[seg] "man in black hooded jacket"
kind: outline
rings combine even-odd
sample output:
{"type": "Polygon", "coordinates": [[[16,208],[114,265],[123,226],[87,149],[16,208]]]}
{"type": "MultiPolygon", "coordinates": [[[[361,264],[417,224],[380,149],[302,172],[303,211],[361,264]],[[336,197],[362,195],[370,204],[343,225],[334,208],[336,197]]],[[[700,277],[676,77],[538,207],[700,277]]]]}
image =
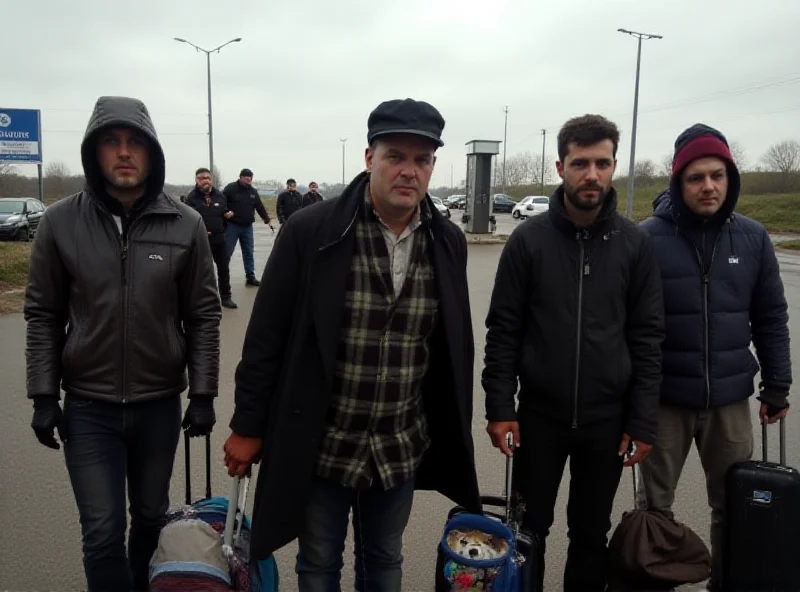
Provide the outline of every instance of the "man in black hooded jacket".
{"type": "Polygon", "coordinates": [[[612,507],[623,465],[623,457],[633,443],[636,451],[624,464],[629,467],[646,457],[655,441],[659,391],[663,313],[660,277],[649,236],[616,212],[617,195],[612,185],[619,135],[616,125],[600,116],[588,115],[568,121],[558,134],[558,171],[564,182],[550,199],[549,211],[528,219],[513,231],[500,258],[488,316],[483,386],[486,393],[487,429],[495,446],[517,457],[514,476],[527,507],[522,525],[539,537],[539,576],[543,585],[545,540],[554,519],[554,507],[568,456],[571,477],[567,515],[570,542],[564,578],[565,592],[603,592],[606,587],[606,548],[612,507]],[[504,443],[508,433],[513,434],[516,452],[504,443]],[[519,409],[514,407],[519,382],[519,409]]]}
{"type": "Polygon", "coordinates": [[[215,422],[213,401],[218,389],[219,327],[221,312],[206,229],[198,212],[164,194],[165,162],[148,110],[140,100],[122,97],[100,97],[94,107],[81,148],[86,188],[49,206],[42,217],[32,251],[24,311],[27,322],[27,393],[34,406],[32,426],[38,440],[49,448],[60,449],[54,433],[58,431],[80,517],[85,572],[89,590],[122,592],[148,589],[148,564],[156,547],[169,503],[169,486],[181,425],[190,437],[209,434],[215,422]],[[190,402],[182,424],[180,394],[188,385],[190,402]],[[129,498],[131,521],[126,557],[126,490],[129,498]],[[65,392],[63,413],[59,402],[61,389],[65,392]]]}

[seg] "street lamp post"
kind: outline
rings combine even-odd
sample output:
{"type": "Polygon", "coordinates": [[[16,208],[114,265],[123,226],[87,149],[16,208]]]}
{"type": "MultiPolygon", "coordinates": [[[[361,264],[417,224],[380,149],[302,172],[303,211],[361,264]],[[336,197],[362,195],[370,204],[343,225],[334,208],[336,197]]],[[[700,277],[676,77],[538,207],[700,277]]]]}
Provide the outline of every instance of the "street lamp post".
{"type": "Polygon", "coordinates": [[[212,103],[211,96],[211,68],[210,55],[215,52],[219,52],[224,47],[229,44],[242,41],[242,38],[235,38],[211,50],[207,50],[196,45],[185,39],[176,37],[174,39],[179,42],[189,44],[197,50],[206,54],[207,60],[207,86],[208,108],[208,124],[209,146],[209,166],[213,178],[214,172],[213,143],[212,103]]]}
{"type": "Polygon", "coordinates": [[[502,192],[505,196],[506,178],[506,157],[507,135],[508,113],[508,106],[504,107],[505,118],[504,129],[503,152],[502,175],[502,192]]]}
{"type": "Polygon", "coordinates": [[[640,71],[642,40],[653,39],[663,39],[661,35],[650,34],[632,31],[620,28],[618,31],[632,36],[638,39],[637,59],[635,83],[635,87],[632,128],[629,171],[628,186],[628,192],[626,206],[626,215],[630,220],[632,217],[633,196],[634,186],[635,158],[636,133],[637,129],[638,105],[640,71]]]}
{"type": "Polygon", "coordinates": [[[346,188],[345,173],[345,158],[346,150],[345,146],[346,144],[347,138],[343,138],[339,140],[342,144],[342,185],[346,188]]]}

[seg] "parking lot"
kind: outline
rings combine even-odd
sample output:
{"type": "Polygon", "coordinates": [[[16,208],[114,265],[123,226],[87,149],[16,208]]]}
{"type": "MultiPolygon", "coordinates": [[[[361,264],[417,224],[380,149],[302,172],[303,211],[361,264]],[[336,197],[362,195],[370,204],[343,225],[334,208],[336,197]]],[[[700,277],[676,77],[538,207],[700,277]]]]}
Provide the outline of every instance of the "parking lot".
{"type": "MultiPolygon", "coordinates": [[[[0,376],[4,378],[3,412],[0,416],[0,507],[4,521],[0,534],[0,590],[29,591],[55,590],[80,591],[83,585],[78,517],[61,453],[39,446],[30,428],[31,406],[25,394],[25,322],[20,314],[0,316],[0,376]]],[[[482,489],[489,494],[502,492],[504,461],[486,437],[480,376],[485,334],[484,324],[501,245],[470,245],[468,271],[476,350],[473,431],[475,440],[476,464],[482,489]]],[[[214,457],[212,461],[214,493],[228,495],[228,482],[223,469],[221,446],[229,431],[227,427],[233,408],[234,372],[256,290],[245,287],[241,258],[237,251],[231,263],[233,295],[241,308],[223,311],[220,395],[217,405],[218,422],[213,438],[214,457]]],[[[436,551],[450,502],[437,494],[425,492],[417,494],[411,520],[405,536],[405,592],[431,592],[436,551]]],[[[676,513],[708,540],[709,511],[705,501],[703,474],[696,453],[691,453],[677,494],[676,513]]],[[[546,591],[559,590],[567,545],[565,511],[566,499],[562,493],[556,512],[556,520],[548,545],[546,591]]],[[[792,334],[800,332],[800,257],[780,254],[780,262],[790,306],[792,334]]],[[[291,544],[277,553],[284,590],[295,590],[294,562],[295,546],[291,544]]],[[[800,465],[800,414],[794,412],[788,421],[788,457],[791,465],[800,465]]],[[[256,266],[263,268],[275,238],[268,227],[256,225],[256,266]]],[[[632,504],[630,473],[624,473],[613,513],[615,523],[632,504]]],[[[172,488],[172,504],[182,503],[184,478],[183,457],[178,454],[172,488]]],[[[352,545],[347,549],[343,589],[352,589],[352,545]]],[[[508,214],[499,214],[498,232],[510,232],[517,224],[508,214]]],[[[202,463],[195,462],[192,473],[197,495],[202,481],[202,463]]],[[[777,433],[775,429],[771,449],[777,451],[777,433]]],[[[793,352],[793,359],[800,362],[800,354],[793,352]]],[[[201,447],[198,443],[194,448],[199,455],[201,447]]]]}

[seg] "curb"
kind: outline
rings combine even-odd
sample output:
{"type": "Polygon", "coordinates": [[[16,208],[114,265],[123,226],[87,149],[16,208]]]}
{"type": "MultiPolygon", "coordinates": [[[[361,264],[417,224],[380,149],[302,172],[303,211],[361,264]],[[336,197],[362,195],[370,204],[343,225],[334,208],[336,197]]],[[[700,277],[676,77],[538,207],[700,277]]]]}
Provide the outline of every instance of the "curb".
{"type": "Polygon", "coordinates": [[[489,233],[485,234],[472,234],[464,232],[466,240],[468,245],[476,244],[480,245],[491,244],[505,244],[509,237],[509,235],[501,234],[497,235],[489,233]]]}

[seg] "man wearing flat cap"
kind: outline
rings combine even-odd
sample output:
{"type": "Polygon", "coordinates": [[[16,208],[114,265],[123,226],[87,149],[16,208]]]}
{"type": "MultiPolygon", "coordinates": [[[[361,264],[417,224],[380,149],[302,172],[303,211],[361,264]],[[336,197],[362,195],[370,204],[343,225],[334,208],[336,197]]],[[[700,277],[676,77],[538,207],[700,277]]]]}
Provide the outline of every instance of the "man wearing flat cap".
{"type": "Polygon", "coordinates": [[[383,102],[369,115],[365,168],[338,197],[298,211],[286,222],[273,247],[256,299],[236,375],[235,410],[230,426],[233,432],[225,445],[225,462],[231,475],[243,475],[254,462],[261,461],[253,517],[252,555],[261,559],[296,538],[299,543],[296,568],[300,592],[338,591],[349,515],[352,508],[356,555],[356,591],[401,591],[402,537],[409,518],[414,490],[434,490],[475,512],[479,507],[471,429],[474,349],[466,273],[467,248],[463,233],[438,212],[427,193],[445,121],[429,103],[407,99],[383,102]]]}
{"type": "Polygon", "coordinates": [[[252,186],[253,172],[246,168],[241,170],[239,180],[228,184],[222,191],[227,200],[229,211],[233,212],[233,216],[227,222],[225,233],[226,244],[229,259],[236,248],[237,241],[241,246],[242,256],[246,279],[246,285],[258,287],[260,283],[255,274],[254,251],[254,238],[253,225],[256,211],[264,222],[273,229],[269,216],[264,207],[256,188],[252,186]]]}

